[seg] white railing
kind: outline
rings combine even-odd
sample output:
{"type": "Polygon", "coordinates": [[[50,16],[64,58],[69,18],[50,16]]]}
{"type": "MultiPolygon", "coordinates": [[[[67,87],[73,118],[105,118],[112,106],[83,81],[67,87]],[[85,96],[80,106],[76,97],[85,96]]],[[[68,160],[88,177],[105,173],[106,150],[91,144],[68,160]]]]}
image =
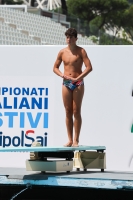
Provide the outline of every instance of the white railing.
{"type": "Polygon", "coordinates": [[[27,5],[0,5],[0,8],[18,8],[24,10],[24,12],[27,12],[27,5]]]}

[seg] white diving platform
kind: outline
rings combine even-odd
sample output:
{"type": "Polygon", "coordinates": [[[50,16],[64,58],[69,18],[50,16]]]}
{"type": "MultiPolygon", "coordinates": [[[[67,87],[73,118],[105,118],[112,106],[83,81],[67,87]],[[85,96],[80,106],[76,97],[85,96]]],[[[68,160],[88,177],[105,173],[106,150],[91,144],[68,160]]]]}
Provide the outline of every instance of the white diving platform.
{"type": "Polygon", "coordinates": [[[94,150],[99,151],[104,150],[102,151],[106,150],[106,147],[104,146],[89,146],[81,145],[77,147],[62,147],[64,146],[58,147],[43,147],[41,146],[37,147],[39,146],[34,147],[30,146],[32,147],[12,147],[0,148],[0,152],[33,152],[31,151],[36,152],[53,152],[68,151],[87,151],[94,150]]]}
{"type": "Polygon", "coordinates": [[[99,169],[103,172],[106,167],[106,156],[105,152],[106,148],[105,146],[89,146],[81,145],[77,147],[42,147],[39,142],[34,142],[31,147],[12,147],[0,148],[0,153],[5,152],[30,152],[30,159],[26,161],[26,170],[29,171],[40,171],[44,172],[49,171],[54,171],[59,172],[64,171],[69,172],[73,170],[73,168],[76,168],[78,172],[81,168],[85,171],[88,169],[99,169]]]}

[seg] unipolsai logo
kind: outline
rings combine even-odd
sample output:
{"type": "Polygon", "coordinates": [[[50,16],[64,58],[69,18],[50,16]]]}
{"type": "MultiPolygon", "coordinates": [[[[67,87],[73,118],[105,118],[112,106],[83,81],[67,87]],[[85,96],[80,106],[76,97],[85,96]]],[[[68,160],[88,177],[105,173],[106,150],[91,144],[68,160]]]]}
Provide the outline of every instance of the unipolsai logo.
{"type": "Polygon", "coordinates": [[[8,147],[12,145],[12,146],[16,147],[21,146],[25,146],[29,147],[35,140],[41,143],[42,146],[47,146],[48,133],[49,123],[48,100],[48,88],[38,87],[31,88],[29,87],[0,87],[0,127],[0,147],[8,147]],[[40,130],[42,131],[43,129],[43,133],[41,132],[40,134],[40,130]],[[20,130],[17,132],[16,134],[16,130],[20,130]],[[10,132],[10,129],[12,133],[7,133],[10,132]]]}

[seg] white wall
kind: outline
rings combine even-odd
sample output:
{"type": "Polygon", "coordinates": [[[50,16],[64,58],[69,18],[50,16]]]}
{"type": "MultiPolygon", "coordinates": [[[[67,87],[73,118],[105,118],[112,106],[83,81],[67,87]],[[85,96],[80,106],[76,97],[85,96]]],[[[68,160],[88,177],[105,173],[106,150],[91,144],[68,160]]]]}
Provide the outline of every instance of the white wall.
{"type": "MultiPolygon", "coordinates": [[[[129,167],[129,162],[133,153],[133,135],[131,132],[131,126],[133,122],[133,113],[132,109],[133,105],[133,98],[131,95],[133,87],[133,58],[132,54],[133,48],[130,46],[84,46],[92,63],[93,71],[84,79],[85,83],[85,93],[82,106],[82,117],[83,121],[79,144],[84,145],[94,146],[98,145],[102,146],[106,146],[107,162],[107,170],[133,170],[133,163],[129,167]]],[[[48,83],[52,94],[50,95],[51,106],[50,115],[54,117],[51,120],[51,128],[53,129],[52,138],[49,137],[48,140],[54,140],[50,143],[56,146],[61,146],[67,142],[67,136],[65,122],[65,114],[63,106],[61,90],[62,86],[62,79],[54,74],[52,70],[55,59],[59,50],[65,46],[40,46],[35,47],[31,46],[27,47],[17,47],[13,46],[2,47],[1,45],[0,50],[1,59],[0,64],[0,76],[10,76],[24,77],[27,76],[36,76],[39,80],[50,76],[52,81],[48,83]]],[[[1,153],[0,157],[3,161],[0,166],[25,167],[25,160],[30,155],[26,153],[1,153]]],[[[61,65],[61,70],[63,70],[63,65],[61,65]]]]}

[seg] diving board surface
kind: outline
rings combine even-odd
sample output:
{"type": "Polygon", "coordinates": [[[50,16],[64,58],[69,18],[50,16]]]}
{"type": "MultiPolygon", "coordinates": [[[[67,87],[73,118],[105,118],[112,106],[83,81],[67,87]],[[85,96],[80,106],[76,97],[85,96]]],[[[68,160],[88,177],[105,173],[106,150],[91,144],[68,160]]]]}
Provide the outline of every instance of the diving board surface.
{"type": "Polygon", "coordinates": [[[64,146],[58,147],[14,147],[4,148],[0,148],[0,152],[34,152],[32,151],[37,152],[53,152],[68,151],[88,151],[93,150],[102,151],[106,150],[106,147],[104,146],[85,146],[83,145],[82,147],[82,145],[78,147],[62,147],[64,146]]]}

